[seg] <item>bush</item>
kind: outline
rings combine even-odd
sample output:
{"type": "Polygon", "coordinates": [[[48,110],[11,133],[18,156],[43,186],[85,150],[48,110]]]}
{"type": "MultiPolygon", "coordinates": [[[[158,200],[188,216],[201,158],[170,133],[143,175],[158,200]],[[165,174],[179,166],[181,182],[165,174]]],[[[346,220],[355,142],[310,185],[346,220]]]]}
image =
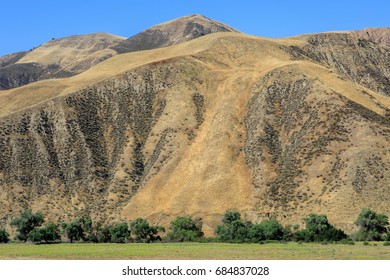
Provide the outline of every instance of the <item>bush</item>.
{"type": "Polygon", "coordinates": [[[296,233],[295,236],[297,240],[301,240],[307,242],[328,242],[339,241],[346,238],[348,236],[341,230],[336,228],[328,222],[328,218],[324,215],[310,214],[308,218],[305,219],[306,224],[306,228],[296,233]]]}
{"type": "Polygon", "coordinates": [[[135,236],[135,240],[138,242],[147,242],[147,243],[159,240],[161,241],[161,237],[158,234],[158,232],[164,232],[165,230],[163,227],[159,226],[150,226],[146,219],[138,218],[136,220],[132,221],[130,226],[131,228],[131,233],[135,236]]]}
{"type": "Polygon", "coordinates": [[[369,246],[370,245],[369,242],[365,241],[363,243],[364,246],[369,246]]]}
{"type": "Polygon", "coordinates": [[[28,235],[28,240],[29,240],[37,244],[40,243],[51,243],[59,241],[61,239],[60,232],[57,225],[53,224],[54,223],[50,223],[46,226],[44,226],[40,228],[36,228],[31,231],[28,235]]]}
{"type": "Polygon", "coordinates": [[[181,242],[188,241],[193,241],[203,237],[204,234],[202,230],[202,219],[194,219],[189,216],[180,216],[170,223],[170,228],[171,232],[168,233],[167,237],[169,240],[173,240],[181,242]]]}
{"type": "Polygon", "coordinates": [[[28,234],[34,229],[42,225],[44,221],[44,217],[43,216],[40,212],[34,213],[33,214],[31,210],[27,210],[23,212],[19,216],[15,218],[11,221],[10,225],[16,227],[16,228],[18,232],[16,236],[18,240],[26,242],[28,238],[28,234]]]}
{"type": "Polygon", "coordinates": [[[355,245],[355,242],[349,239],[344,239],[338,242],[339,244],[350,245],[355,245]]]}
{"type": "Polygon", "coordinates": [[[8,243],[9,241],[9,235],[6,231],[5,229],[0,229],[0,243],[8,243]]]}
{"type": "Polygon", "coordinates": [[[382,235],[375,231],[369,230],[371,231],[366,231],[360,230],[350,236],[356,241],[378,241],[382,239],[382,235]]]}
{"type": "Polygon", "coordinates": [[[383,245],[386,246],[390,246],[390,241],[385,241],[383,245]]]}

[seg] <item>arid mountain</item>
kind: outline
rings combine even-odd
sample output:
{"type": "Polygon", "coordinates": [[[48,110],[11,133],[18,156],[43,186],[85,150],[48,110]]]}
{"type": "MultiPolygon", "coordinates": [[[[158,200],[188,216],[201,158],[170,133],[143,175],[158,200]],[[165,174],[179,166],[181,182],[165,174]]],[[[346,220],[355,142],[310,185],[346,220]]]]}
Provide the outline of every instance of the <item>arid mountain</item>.
{"type": "Polygon", "coordinates": [[[52,220],[68,219],[86,212],[105,222],[142,217],[167,226],[176,216],[185,214],[203,218],[205,233],[212,234],[224,211],[234,208],[253,221],[274,217],[286,224],[302,223],[302,218],[312,212],[326,214],[331,222],[350,232],[357,215],[364,206],[390,215],[390,149],[389,48],[346,34],[328,33],[311,35],[296,39],[269,39],[250,36],[235,32],[221,32],[163,48],[116,55],[73,77],[40,81],[0,93],[0,134],[0,217],[3,224],[22,209],[40,210],[52,220]]]}
{"type": "Polygon", "coordinates": [[[100,33],[67,37],[59,39],[54,39],[28,52],[22,52],[0,57],[0,90],[15,88],[35,81],[47,79],[70,77],[83,72],[95,65],[119,53],[124,53],[159,48],[168,46],[191,40],[209,34],[219,32],[239,32],[232,28],[223,24],[209,19],[200,15],[190,15],[161,24],[150,28],[128,39],[110,34],[100,33]]]}
{"type": "Polygon", "coordinates": [[[200,37],[209,34],[220,32],[238,32],[238,31],[226,25],[209,19],[201,15],[190,15],[154,26],[118,44],[112,48],[119,53],[123,53],[144,50],[149,50],[173,45],[200,37]]]}
{"type": "Polygon", "coordinates": [[[390,28],[367,28],[362,30],[352,31],[351,34],[359,38],[362,38],[376,43],[382,45],[389,47],[390,47],[390,28]]]}
{"type": "Polygon", "coordinates": [[[54,39],[28,52],[24,52],[8,55],[0,58],[0,89],[8,89],[17,87],[39,80],[72,76],[80,73],[86,70],[100,62],[116,54],[116,52],[108,48],[126,39],[118,36],[102,33],[94,33],[96,34],[80,35],[67,37],[59,39],[54,39]]]}
{"type": "Polygon", "coordinates": [[[13,64],[23,57],[27,52],[17,52],[19,53],[15,53],[7,55],[0,57],[0,67],[4,67],[7,66],[11,64],[13,64]]]}

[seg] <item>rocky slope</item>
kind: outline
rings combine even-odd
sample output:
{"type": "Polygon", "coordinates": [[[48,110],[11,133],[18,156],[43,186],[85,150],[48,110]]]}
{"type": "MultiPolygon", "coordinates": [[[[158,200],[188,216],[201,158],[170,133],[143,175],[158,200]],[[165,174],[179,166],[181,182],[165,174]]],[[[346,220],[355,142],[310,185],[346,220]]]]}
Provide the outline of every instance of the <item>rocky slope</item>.
{"type": "Polygon", "coordinates": [[[368,40],[384,46],[390,47],[390,28],[364,28],[366,29],[353,31],[350,33],[354,36],[368,40]]]}
{"type": "Polygon", "coordinates": [[[390,94],[390,49],[386,47],[382,47],[372,43],[364,39],[360,39],[345,33],[322,33],[304,37],[304,40],[307,44],[302,48],[298,48],[293,46],[286,50],[292,54],[294,59],[305,59],[317,62],[337,70],[340,75],[349,80],[381,93],[388,95],[390,94]]]}
{"type": "Polygon", "coordinates": [[[166,226],[176,216],[185,214],[203,218],[206,234],[212,234],[224,211],[234,208],[240,210],[245,218],[256,221],[269,217],[276,217],[285,224],[302,223],[302,218],[311,212],[327,214],[332,223],[350,232],[357,215],[364,206],[390,215],[390,184],[389,121],[388,48],[345,34],[314,34],[303,40],[258,38],[232,32],[212,34],[180,44],[160,49],[117,55],[74,77],[40,82],[0,93],[0,102],[7,105],[0,109],[0,217],[3,224],[22,209],[42,210],[52,220],[66,219],[85,213],[106,222],[143,217],[166,226]]]}

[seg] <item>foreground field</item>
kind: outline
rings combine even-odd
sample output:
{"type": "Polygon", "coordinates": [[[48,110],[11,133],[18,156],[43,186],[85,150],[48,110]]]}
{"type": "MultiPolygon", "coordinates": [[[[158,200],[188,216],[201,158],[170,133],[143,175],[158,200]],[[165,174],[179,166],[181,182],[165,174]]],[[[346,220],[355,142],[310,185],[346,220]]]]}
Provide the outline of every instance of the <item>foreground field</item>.
{"type": "Polygon", "coordinates": [[[110,259],[270,259],[294,259],[298,260],[313,259],[339,259],[348,260],[352,259],[377,260],[381,259],[390,260],[390,246],[383,246],[383,243],[372,244],[369,246],[364,246],[361,242],[354,245],[328,244],[329,245],[314,244],[301,244],[295,243],[281,244],[277,243],[265,244],[231,244],[211,243],[207,244],[197,243],[160,243],[156,244],[66,244],[44,245],[22,244],[12,244],[0,245],[0,259],[110,259]]]}

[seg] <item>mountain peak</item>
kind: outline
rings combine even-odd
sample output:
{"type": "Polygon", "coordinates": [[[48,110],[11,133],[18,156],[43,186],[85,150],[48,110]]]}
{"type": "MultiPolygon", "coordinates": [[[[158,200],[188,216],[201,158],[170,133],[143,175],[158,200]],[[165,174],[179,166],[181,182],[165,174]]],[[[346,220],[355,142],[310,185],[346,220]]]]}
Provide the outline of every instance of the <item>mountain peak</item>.
{"type": "Polygon", "coordinates": [[[133,52],[133,51],[146,50],[164,47],[176,44],[194,39],[208,34],[220,32],[238,32],[238,31],[222,23],[210,19],[202,15],[196,14],[186,16],[156,25],[139,33],[120,43],[113,47],[113,49],[120,53],[133,52]]]}

